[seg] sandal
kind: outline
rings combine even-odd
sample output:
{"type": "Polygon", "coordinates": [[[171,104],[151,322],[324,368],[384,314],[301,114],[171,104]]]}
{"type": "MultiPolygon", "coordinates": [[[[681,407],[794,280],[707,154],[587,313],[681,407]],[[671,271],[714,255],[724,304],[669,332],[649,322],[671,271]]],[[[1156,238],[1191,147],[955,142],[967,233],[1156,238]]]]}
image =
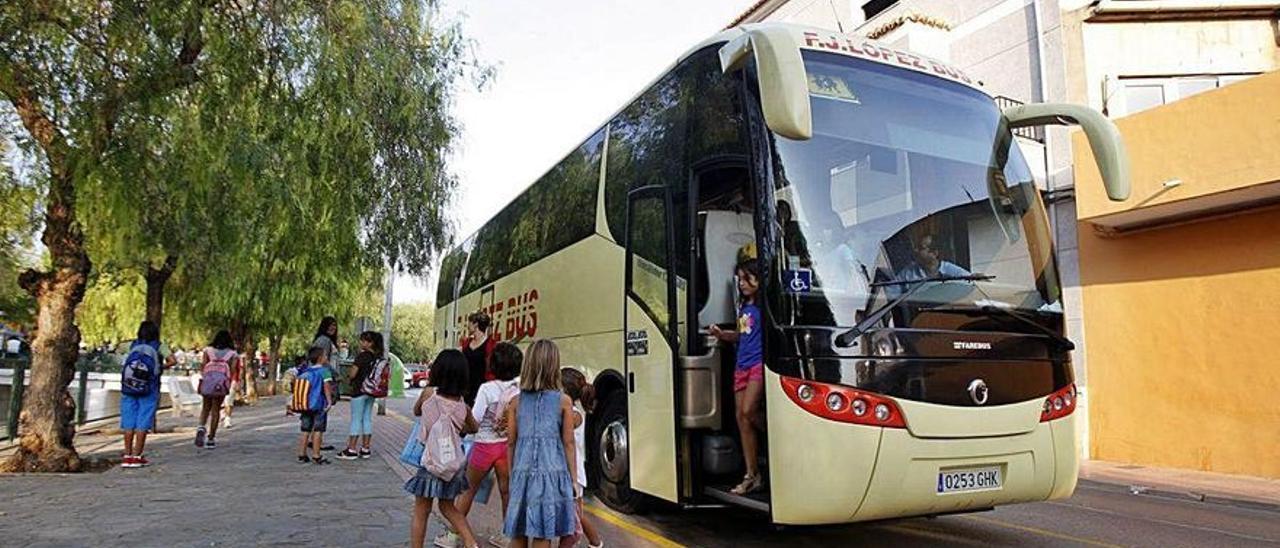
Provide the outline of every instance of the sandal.
{"type": "Polygon", "coordinates": [[[322,457],[312,457],[312,463],[318,465],[326,465],[332,462],[326,458],[322,457]]]}
{"type": "Polygon", "coordinates": [[[731,493],[738,495],[746,495],[760,490],[763,486],[762,477],[758,474],[753,476],[751,475],[745,476],[742,482],[731,490],[731,493]]]}

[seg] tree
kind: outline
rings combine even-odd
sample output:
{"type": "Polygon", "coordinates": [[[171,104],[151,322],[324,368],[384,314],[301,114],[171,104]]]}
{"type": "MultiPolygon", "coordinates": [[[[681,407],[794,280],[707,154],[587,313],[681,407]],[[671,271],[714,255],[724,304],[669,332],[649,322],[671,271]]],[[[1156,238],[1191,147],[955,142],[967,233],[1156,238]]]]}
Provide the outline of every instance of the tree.
{"type": "MultiPolygon", "coordinates": [[[[186,313],[208,325],[230,325],[245,350],[253,350],[255,329],[277,336],[319,311],[340,308],[386,263],[421,275],[453,235],[446,213],[455,185],[445,162],[457,127],[450,115],[453,85],[473,68],[480,83],[488,72],[471,61],[459,28],[433,19],[434,2],[385,0],[317,2],[293,0],[253,4],[215,0],[190,0],[140,5],[66,0],[0,4],[0,90],[23,126],[18,140],[39,152],[44,245],[50,257],[48,269],[24,271],[18,281],[36,299],[38,332],[33,347],[32,382],[21,417],[21,447],[2,468],[26,471],[76,471],[82,466],[72,444],[74,405],[67,392],[81,335],[74,320],[91,273],[90,251],[101,252],[107,265],[142,264],[150,282],[160,287],[175,273],[183,277],[186,313]],[[135,254],[114,253],[111,239],[87,245],[77,200],[87,200],[91,221],[129,219],[153,235],[183,221],[157,218],[150,200],[175,200],[188,191],[216,196],[230,206],[212,232],[197,263],[162,238],[140,241],[135,254]]],[[[117,221],[89,232],[123,234],[117,221]]],[[[159,288],[148,302],[165,295],[159,288]]]]}
{"type": "Polygon", "coordinates": [[[72,444],[74,403],[66,389],[74,372],[80,334],[74,322],[76,308],[83,297],[91,266],[77,211],[78,188],[94,176],[101,161],[116,149],[115,130],[128,124],[136,106],[195,82],[197,62],[204,47],[203,27],[214,23],[205,17],[215,14],[205,4],[194,2],[155,6],[144,12],[91,2],[13,2],[0,5],[0,91],[17,115],[26,134],[21,137],[40,151],[42,163],[44,227],[41,239],[50,257],[48,268],[24,270],[18,282],[37,302],[37,332],[33,342],[32,379],[20,418],[20,449],[2,467],[7,470],[34,471],[78,471],[82,464],[72,444]]]}
{"type": "Polygon", "coordinates": [[[406,362],[427,362],[433,358],[436,350],[433,338],[435,304],[430,302],[393,305],[392,311],[392,333],[389,350],[406,362]]]}

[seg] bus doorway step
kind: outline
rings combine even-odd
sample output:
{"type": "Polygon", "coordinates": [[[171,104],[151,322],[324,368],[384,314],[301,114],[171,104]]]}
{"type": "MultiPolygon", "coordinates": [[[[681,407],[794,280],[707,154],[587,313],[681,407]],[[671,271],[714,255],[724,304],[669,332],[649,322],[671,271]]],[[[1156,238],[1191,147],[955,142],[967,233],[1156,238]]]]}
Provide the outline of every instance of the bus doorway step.
{"type": "Polygon", "coordinates": [[[738,495],[731,492],[733,485],[727,485],[723,486],[709,486],[704,489],[704,493],[708,496],[733,505],[747,508],[766,513],[770,512],[769,498],[767,489],[746,495],[738,495]]]}

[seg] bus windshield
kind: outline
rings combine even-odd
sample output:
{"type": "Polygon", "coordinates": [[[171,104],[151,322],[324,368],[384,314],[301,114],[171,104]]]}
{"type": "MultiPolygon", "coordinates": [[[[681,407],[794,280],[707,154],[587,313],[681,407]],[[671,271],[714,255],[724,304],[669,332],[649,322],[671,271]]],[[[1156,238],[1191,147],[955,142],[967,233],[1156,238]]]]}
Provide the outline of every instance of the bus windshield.
{"type": "Polygon", "coordinates": [[[957,314],[980,314],[994,307],[1028,318],[1054,319],[1049,324],[1058,325],[1061,317],[1060,293],[1045,210],[1030,171],[993,101],[977,89],[926,74],[824,52],[805,51],[814,129],[812,139],[798,142],[775,135],[775,223],[782,240],[777,245],[774,288],[775,320],[783,324],[817,326],[853,326],[867,318],[904,327],[935,327],[914,321],[926,310],[957,314]],[[895,308],[894,314],[878,314],[885,307],[895,308]]]}

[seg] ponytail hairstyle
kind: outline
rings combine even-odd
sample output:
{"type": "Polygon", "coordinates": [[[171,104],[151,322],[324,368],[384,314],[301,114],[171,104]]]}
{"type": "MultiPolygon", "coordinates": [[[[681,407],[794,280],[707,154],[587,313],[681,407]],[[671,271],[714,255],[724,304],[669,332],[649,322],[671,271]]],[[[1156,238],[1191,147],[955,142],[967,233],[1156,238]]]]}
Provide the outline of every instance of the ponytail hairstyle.
{"type": "Polygon", "coordinates": [[[595,400],[595,391],[593,385],[588,382],[582,372],[572,367],[565,367],[561,369],[561,382],[565,392],[572,400],[581,402],[583,409],[589,412],[594,408],[595,400]]]}

